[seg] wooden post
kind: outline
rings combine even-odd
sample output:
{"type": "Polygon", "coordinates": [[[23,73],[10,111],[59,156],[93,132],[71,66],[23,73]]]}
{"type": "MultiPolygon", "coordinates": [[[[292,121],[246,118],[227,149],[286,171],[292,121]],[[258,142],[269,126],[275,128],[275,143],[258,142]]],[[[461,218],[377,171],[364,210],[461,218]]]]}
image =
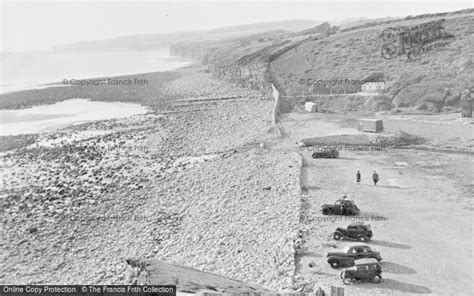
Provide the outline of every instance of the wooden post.
{"type": "Polygon", "coordinates": [[[331,291],[330,295],[333,296],[344,296],[344,288],[342,287],[331,286],[331,291]]]}
{"type": "Polygon", "coordinates": [[[461,101],[462,111],[462,117],[472,118],[473,105],[473,101],[471,100],[461,101]]]}
{"type": "Polygon", "coordinates": [[[271,86],[272,88],[272,94],[274,98],[273,114],[272,119],[272,123],[273,125],[277,124],[277,118],[278,114],[280,111],[280,104],[281,104],[280,100],[280,96],[279,92],[272,82],[271,86]]]}

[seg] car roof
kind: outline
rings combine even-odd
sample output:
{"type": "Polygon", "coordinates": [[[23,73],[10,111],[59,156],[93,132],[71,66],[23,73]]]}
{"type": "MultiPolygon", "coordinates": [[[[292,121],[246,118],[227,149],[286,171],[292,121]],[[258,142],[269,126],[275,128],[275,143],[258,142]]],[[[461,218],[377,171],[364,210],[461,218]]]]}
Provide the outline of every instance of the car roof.
{"type": "Polygon", "coordinates": [[[365,222],[355,221],[356,222],[352,222],[348,225],[356,226],[363,225],[361,226],[366,226],[370,225],[365,222]]]}
{"type": "Polygon", "coordinates": [[[364,259],[360,259],[354,260],[355,265],[370,264],[378,264],[378,261],[374,258],[362,258],[364,259]]]}
{"type": "Polygon", "coordinates": [[[344,252],[348,252],[349,250],[350,249],[354,247],[367,247],[371,248],[370,247],[368,244],[364,243],[348,243],[343,249],[344,252]]]}

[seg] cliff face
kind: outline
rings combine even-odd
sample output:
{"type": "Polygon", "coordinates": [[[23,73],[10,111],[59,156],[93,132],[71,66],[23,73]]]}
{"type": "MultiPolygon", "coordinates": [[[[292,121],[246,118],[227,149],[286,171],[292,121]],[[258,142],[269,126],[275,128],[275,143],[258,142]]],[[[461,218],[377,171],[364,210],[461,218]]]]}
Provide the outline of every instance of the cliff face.
{"type": "Polygon", "coordinates": [[[240,86],[260,91],[265,98],[272,98],[272,91],[271,84],[274,83],[281,93],[285,91],[280,88],[284,84],[277,81],[275,76],[270,70],[271,63],[286,52],[296,51],[299,46],[309,40],[314,40],[335,33],[337,28],[330,26],[327,22],[314,27],[297,33],[280,30],[276,30],[260,33],[238,38],[231,40],[199,42],[182,42],[174,44],[170,46],[170,54],[181,57],[195,60],[207,66],[209,71],[221,79],[234,83],[240,86]]]}
{"type": "Polygon", "coordinates": [[[268,64],[264,63],[253,63],[248,65],[238,66],[214,66],[212,72],[220,78],[235,83],[239,86],[261,91],[264,95],[268,96],[271,88],[267,71],[268,64]]]}
{"type": "Polygon", "coordinates": [[[278,82],[270,69],[271,62],[281,55],[289,51],[295,50],[301,44],[315,37],[299,36],[292,38],[282,38],[281,36],[263,37],[260,35],[247,39],[239,39],[238,41],[221,45],[197,43],[181,43],[175,44],[170,47],[170,54],[185,58],[189,58],[207,65],[209,71],[219,78],[233,83],[246,88],[260,91],[265,98],[272,98],[272,83],[282,92],[281,86],[284,84],[278,82]]]}
{"type": "Polygon", "coordinates": [[[173,55],[185,58],[189,58],[198,61],[207,66],[209,71],[219,78],[236,84],[239,86],[259,91],[266,97],[271,98],[271,90],[270,79],[268,73],[268,62],[252,59],[244,62],[230,61],[225,60],[226,53],[218,49],[211,47],[205,47],[203,44],[193,43],[186,44],[181,42],[170,47],[170,54],[173,55]]]}

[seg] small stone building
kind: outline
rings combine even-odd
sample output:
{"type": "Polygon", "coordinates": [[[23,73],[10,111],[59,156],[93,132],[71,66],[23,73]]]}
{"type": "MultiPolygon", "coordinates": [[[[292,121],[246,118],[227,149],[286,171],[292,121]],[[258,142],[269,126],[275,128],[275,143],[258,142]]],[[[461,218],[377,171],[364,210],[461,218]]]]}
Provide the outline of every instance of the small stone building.
{"type": "Polygon", "coordinates": [[[359,119],[357,125],[358,130],[364,132],[373,132],[377,133],[383,131],[383,121],[379,119],[359,119]]]}
{"type": "Polygon", "coordinates": [[[306,102],[304,106],[305,106],[305,110],[308,112],[316,112],[318,111],[317,104],[316,104],[312,102],[306,102]]]}
{"type": "Polygon", "coordinates": [[[379,82],[369,82],[362,84],[361,88],[363,93],[382,93],[386,88],[385,82],[381,81],[379,82]]]}

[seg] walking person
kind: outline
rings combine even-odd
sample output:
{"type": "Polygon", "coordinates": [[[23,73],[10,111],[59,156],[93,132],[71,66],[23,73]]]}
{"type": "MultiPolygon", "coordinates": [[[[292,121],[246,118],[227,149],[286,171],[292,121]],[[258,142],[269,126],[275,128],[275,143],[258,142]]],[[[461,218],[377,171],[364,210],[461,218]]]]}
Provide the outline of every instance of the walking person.
{"type": "Polygon", "coordinates": [[[341,206],[340,204],[341,214],[344,215],[346,214],[346,207],[347,209],[346,205],[347,195],[344,195],[342,199],[341,206]]]}
{"type": "Polygon", "coordinates": [[[322,288],[320,287],[318,287],[315,292],[315,296],[325,296],[326,294],[322,288]]]}
{"type": "Polygon", "coordinates": [[[374,170],[372,177],[375,187],[376,186],[379,180],[379,176],[377,172],[374,170]]]}
{"type": "Polygon", "coordinates": [[[358,170],[356,174],[356,181],[358,185],[360,185],[361,179],[361,174],[359,170],[358,170]]]}

